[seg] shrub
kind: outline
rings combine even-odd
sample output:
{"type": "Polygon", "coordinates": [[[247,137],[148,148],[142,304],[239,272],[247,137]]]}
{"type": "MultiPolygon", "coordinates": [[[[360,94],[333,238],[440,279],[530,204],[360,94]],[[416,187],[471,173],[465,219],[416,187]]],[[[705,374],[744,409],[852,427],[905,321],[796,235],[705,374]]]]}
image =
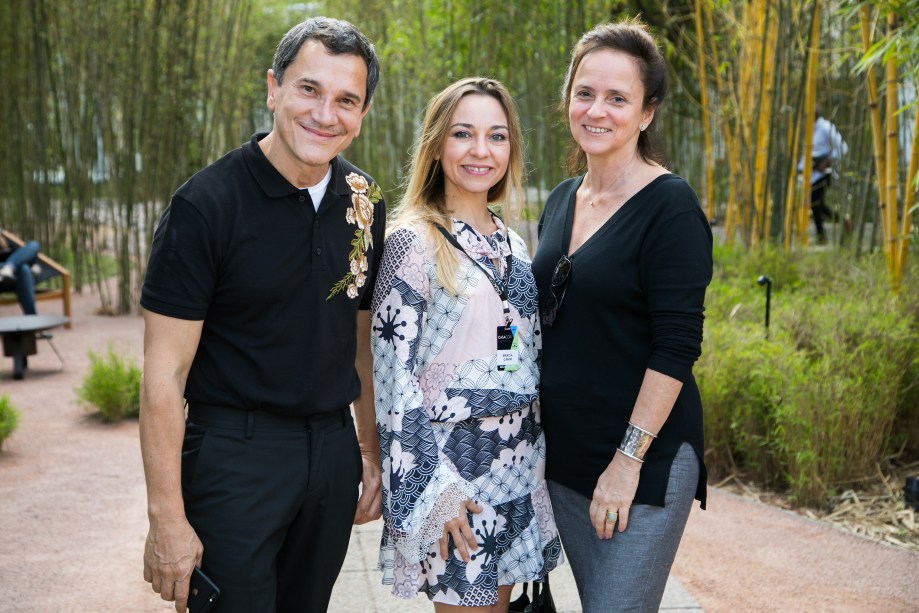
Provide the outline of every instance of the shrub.
{"type": "Polygon", "coordinates": [[[106,422],[113,422],[128,417],[135,417],[139,414],[141,370],[133,360],[119,356],[110,345],[104,356],[89,351],[90,369],[82,384],[77,390],[78,398],[85,404],[96,407],[102,420],[106,422]]]}
{"type": "Polygon", "coordinates": [[[0,396],[0,449],[5,439],[11,435],[18,425],[19,412],[12,404],[8,395],[0,396]]]}
{"type": "Polygon", "coordinates": [[[792,254],[786,263],[776,252],[749,253],[725,248],[717,250],[716,277],[708,293],[706,330],[703,353],[696,370],[705,411],[708,463],[714,477],[739,468],[761,483],[785,485],[799,504],[819,504],[839,486],[872,475],[889,454],[913,446],[916,436],[907,434],[919,418],[919,330],[912,294],[896,299],[889,294],[883,260],[878,257],[855,258],[839,252],[792,254]],[[762,321],[762,290],[754,285],[757,274],[768,274],[774,280],[770,340],[764,340],[762,321]]]}
{"type": "Polygon", "coordinates": [[[788,390],[801,375],[803,358],[788,341],[778,338],[765,340],[762,326],[728,321],[707,323],[703,354],[694,371],[703,400],[707,448],[706,463],[713,475],[725,475],[741,467],[759,482],[768,484],[781,479],[782,473],[779,450],[777,446],[775,416],[788,401],[788,390]]]}
{"type": "Polygon", "coordinates": [[[919,456],[919,351],[917,351],[910,367],[903,373],[900,388],[900,397],[897,404],[897,414],[894,424],[889,447],[891,454],[901,450],[913,456],[919,456]]]}
{"type": "Polygon", "coordinates": [[[754,250],[749,250],[735,246],[718,246],[714,247],[714,275],[722,285],[741,287],[755,287],[755,281],[763,273],[772,278],[776,290],[799,285],[804,277],[800,270],[801,255],[797,252],[786,254],[771,246],[764,246],[754,250]]]}
{"type": "MultiPolygon", "coordinates": [[[[875,474],[877,464],[885,457],[903,383],[903,374],[911,371],[913,357],[919,348],[916,337],[915,323],[901,314],[885,291],[862,293],[855,301],[845,295],[797,296],[787,324],[793,327],[799,348],[809,353],[807,385],[796,390],[795,409],[809,417],[814,430],[808,440],[795,440],[797,432],[787,431],[790,449],[813,448],[819,471],[830,483],[849,481],[875,474]]],[[[830,489],[812,485],[801,489],[816,488],[807,498],[818,497],[830,489]]]]}
{"type": "MultiPolygon", "coordinates": [[[[900,398],[898,402],[897,416],[892,434],[890,451],[893,453],[902,449],[909,456],[913,458],[919,457],[919,351],[916,351],[910,368],[903,373],[900,398]]],[[[909,253],[909,259],[899,298],[902,310],[910,314],[914,322],[919,322],[919,261],[918,250],[914,248],[909,253]]]]}

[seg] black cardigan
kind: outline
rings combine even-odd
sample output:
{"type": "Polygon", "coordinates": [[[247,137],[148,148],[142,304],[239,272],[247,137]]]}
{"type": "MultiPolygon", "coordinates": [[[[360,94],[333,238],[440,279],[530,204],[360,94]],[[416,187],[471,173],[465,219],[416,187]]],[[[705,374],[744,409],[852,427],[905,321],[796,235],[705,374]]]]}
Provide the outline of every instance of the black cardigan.
{"type": "MultiPolygon", "coordinates": [[[[607,468],[623,436],[647,368],[682,381],[683,386],[669,417],[646,455],[634,503],[663,506],[672,461],[683,441],[692,444],[702,468],[695,497],[705,506],[706,482],[701,400],[691,369],[701,352],[704,295],[712,275],[712,233],[694,192],[682,178],[669,173],[655,179],[624,204],[605,224],[571,255],[572,267],[563,301],[553,326],[543,326],[543,349],[540,394],[547,449],[546,476],[590,498],[601,473],[607,468]]],[[[539,245],[532,264],[543,308],[549,295],[551,274],[562,253],[567,251],[575,205],[575,194],[584,177],[563,181],[549,196],[539,226],[539,245]]]]}

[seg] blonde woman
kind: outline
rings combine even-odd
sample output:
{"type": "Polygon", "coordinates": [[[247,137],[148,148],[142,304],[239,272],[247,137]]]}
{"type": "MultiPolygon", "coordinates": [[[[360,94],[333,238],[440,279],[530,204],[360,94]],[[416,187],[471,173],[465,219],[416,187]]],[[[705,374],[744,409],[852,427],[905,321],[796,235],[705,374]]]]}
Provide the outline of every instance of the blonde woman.
{"type": "Polygon", "coordinates": [[[545,448],[538,403],[540,337],[536,290],[525,243],[490,209],[490,205],[507,206],[521,195],[523,156],[521,131],[516,107],[503,84],[487,78],[467,78],[453,84],[430,100],[413,157],[406,192],[394,215],[374,296],[372,341],[377,423],[381,443],[384,529],[380,559],[385,584],[392,584],[394,595],[408,599],[424,591],[439,613],[454,611],[506,612],[513,584],[540,579],[559,562],[560,548],[544,479],[545,448]]]}

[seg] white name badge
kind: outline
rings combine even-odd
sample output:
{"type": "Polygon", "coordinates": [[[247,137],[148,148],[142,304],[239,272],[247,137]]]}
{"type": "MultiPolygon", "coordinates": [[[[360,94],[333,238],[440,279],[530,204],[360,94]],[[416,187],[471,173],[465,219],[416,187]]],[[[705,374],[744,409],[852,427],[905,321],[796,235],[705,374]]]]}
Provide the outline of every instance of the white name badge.
{"type": "Polygon", "coordinates": [[[499,370],[516,370],[519,366],[519,350],[514,349],[512,350],[502,350],[497,352],[497,362],[499,370]]]}
{"type": "Polygon", "coordinates": [[[497,326],[497,369],[500,371],[507,371],[511,372],[519,369],[519,353],[517,331],[517,326],[497,326]]]}

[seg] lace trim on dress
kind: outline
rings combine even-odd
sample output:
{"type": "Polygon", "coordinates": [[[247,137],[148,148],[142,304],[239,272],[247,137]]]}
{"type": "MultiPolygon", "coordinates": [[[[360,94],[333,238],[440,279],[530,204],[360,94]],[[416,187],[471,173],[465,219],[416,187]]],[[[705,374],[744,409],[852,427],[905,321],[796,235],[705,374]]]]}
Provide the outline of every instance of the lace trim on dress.
{"type": "Polygon", "coordinates": [[[461,504],[475,495],[475,488],[470,484],[464,481],[457,481],[446,486],[437,498],[430,511],[423,519],[419,528],[415,531],[408,533],[393,529],[391,533],[392,543],[407,561],[411,563],[419,562],[426,557],[431,545],[441,538],[445,523],[456,517],[461,504]]]}

